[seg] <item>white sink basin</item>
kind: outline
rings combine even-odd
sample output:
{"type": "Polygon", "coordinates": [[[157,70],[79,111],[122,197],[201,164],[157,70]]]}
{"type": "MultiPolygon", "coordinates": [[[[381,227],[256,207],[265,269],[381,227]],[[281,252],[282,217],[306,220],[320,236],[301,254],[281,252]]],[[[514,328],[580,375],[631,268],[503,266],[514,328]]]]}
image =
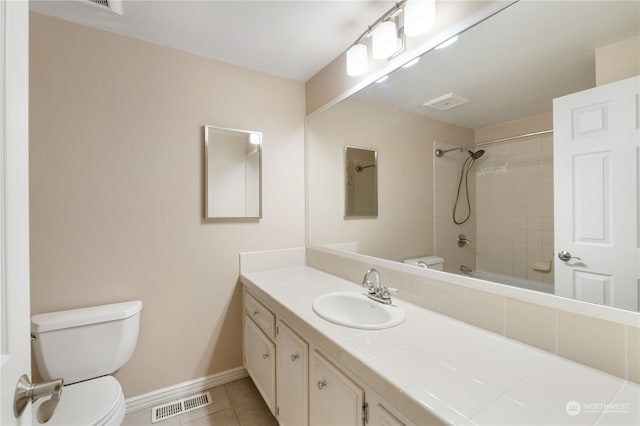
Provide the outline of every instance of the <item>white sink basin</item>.
{"type": "Polygon", "coordinates": [[[387,305],[371,300],[364,294],[357,292],[336,292],[322,295],[315,299],[312,306],[315,313],[322,318],[328,321],[336,324],[353,328],[375,330],[389,328],[401,324],[406,318],[404,311],[397,306],[387,305]]]}

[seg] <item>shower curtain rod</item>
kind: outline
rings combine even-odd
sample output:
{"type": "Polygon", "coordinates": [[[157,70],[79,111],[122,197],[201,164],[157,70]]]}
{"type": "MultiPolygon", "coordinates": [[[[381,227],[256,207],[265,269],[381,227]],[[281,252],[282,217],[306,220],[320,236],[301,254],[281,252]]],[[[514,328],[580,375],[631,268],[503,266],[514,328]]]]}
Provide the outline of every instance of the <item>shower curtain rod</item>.
{"type": "Polygon", "coordinates": [[[437,157],[441,157],[448,152],[457,150],[461,152],[466,149],[474,148],[512,140],[528,137],[546,134],[553,133],[553,130],[545,130],[541,131],[518,135],[504,138],[481,142],[445,150],[439,149],[434,150],[437,157]]]}

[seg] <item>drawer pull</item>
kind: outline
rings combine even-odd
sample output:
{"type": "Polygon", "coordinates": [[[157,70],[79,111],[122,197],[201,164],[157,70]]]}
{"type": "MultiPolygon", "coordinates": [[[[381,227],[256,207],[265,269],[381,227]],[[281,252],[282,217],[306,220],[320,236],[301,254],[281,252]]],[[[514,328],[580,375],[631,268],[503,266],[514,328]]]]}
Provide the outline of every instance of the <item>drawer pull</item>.
{"type": "Polygon", "coordinates": [[[317,385],[318,389],[322,390],[327,384],[325,380],[321,380],[323,381],[318,381],[317,385]]]}
{"type": "Polygon", "coordinates": [[[269,357],[269,353],[264,353],[262,356],[263,359],[268,359],[269,357]]]}
{"type": "Polygon", "coordinates": [[[252,316],[254,316],[254,317],[258,315],[259,311],[257,310],[252,312],[252,316]]]}
{"type": "Polygon", "coordinates": [[[299,358],[299,355],[297,354],[292,354],[291,357],[291,361],[294,362],[299,358]]]}

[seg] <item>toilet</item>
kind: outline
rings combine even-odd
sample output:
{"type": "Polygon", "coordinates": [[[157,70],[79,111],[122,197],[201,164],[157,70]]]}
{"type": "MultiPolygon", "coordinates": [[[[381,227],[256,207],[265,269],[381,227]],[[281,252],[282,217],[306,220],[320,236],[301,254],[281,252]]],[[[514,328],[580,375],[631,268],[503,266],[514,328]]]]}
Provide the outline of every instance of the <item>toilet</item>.
{"type": "Polygon", "coordinates": [[[442,257],[434,256],[424,256],[420,257],[409,259],[404,260],[404,263],[419,267],[424,267],[435,270],[444,271],[444,260],[442,257]]]}
{"type": "MultiPolygon", "coordinates": [[[[119,303],[34,315],[31,319],[32,347],[36,363],[44,381],[61,378],[65,381],[60,401],[53,416],[47,425],[121,425],[126,409],[122,388],[117,380],[109,375],[118,369],[131,358],[137,342],[142,301],[130,301],[119,303]]],[[[33,405],[33,411],[37,409],[47,398],[42,398],[33,405]]],[[[34,411],[34,419],[38,417],[34,411]]]]}

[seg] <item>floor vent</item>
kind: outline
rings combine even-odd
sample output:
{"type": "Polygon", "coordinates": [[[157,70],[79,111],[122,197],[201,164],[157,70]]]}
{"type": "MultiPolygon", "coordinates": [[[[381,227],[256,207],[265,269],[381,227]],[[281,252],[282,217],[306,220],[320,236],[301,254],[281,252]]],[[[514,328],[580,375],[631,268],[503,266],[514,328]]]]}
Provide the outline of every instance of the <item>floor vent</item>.
{"type": "Polygon", "coordinates": [[[196,395],[191,397],[157,406],[152,408],[152,418],[151,422],[154,423],[182,414],[210,404],[211,404],[211,396],[209,392],[196,395]]]}
{"type": "Polygon", "coordinates": [[[107,10],[116,14],[122,15],[122,0],[86,0],[87,3],[91,5],[96,6],[102,9],[107,10]]]}

